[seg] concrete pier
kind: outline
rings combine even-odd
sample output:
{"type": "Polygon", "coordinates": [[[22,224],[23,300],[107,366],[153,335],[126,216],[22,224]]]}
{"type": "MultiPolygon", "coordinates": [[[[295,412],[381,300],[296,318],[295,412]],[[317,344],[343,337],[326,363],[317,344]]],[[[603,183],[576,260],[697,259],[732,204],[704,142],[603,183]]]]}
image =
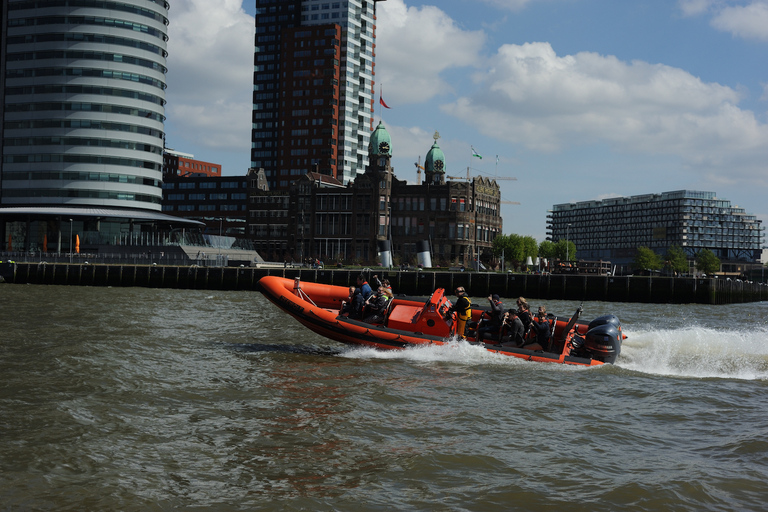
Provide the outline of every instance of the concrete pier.
{"type": "MultiPolygon", "coordinates": [[[[462,285],[472,297],[484,297],[495,293],[506,298],[521,296],[532,299],[625,302],[725,304],[762,301],[768,299],[768,287],[760,284],[717,279],[650,277],[623,277],[576,275],[544,275],[435,271],[392,271],[373,269],[365,275],[377,274],[380,279],[388,278],[397,294],[426,296],[440,286],[451,292],[462,285]]],[[[271,275],[342,286],[354,285],[360,270],[342,269],[321,269],[181,266],[19,263],[0,263],[0,275],[7,283],[86,286],[109,286],[118,287],[137,286],[161,288],[228,290],[258,290],[257,283],[262,276],[271,275]]]]}

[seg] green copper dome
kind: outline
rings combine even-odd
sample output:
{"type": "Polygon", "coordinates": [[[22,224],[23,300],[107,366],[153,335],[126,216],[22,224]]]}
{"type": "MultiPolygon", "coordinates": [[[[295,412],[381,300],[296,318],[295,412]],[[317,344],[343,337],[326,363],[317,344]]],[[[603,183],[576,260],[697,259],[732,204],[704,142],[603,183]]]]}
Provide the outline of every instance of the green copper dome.
{"type": "Polygon", "coordinates": [[[392,155],[391,148],[391,137],[381,121],[373,132],[370,138],[369,154],[374,155],[392,155]]]}
{"type": "Polygon", "coordinates": [[[371,144],[368,148],[368,155],[387,155],[392,156],[392,139],[389,135],[389,133],[380,120],[378,125],[371,135],[371,144]]]}
{"type": "Polygon", "coordinates": [[[445,157],[443,152],[438,145],[436,138],[435,141],[431,148],[428,152],[426,156],[424,168],[426,172],[438,172],[442,173],[445,172],[445,157]]]}

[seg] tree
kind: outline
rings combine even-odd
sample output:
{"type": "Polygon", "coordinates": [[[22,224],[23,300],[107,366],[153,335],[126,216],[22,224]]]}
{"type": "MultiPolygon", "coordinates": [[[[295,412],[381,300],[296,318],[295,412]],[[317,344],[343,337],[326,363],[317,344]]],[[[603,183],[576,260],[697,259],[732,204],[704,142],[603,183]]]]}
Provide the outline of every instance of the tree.
{"type": "Polygon", "coordinates": [[[665,256],[667,264],[674,273],[684,273],[688,272],[689,266],[687,256],[683,249],[676,245],[669,246],[669,248],[665,256]]]}
{"type": "Polygon", "coordinates": [[[696,256],[696,268],[705,274],[712,275],[720,270],[721,261],[715,255],[711,250],[705,248],[699,251],[696,256]]]}
{"type": "Polygon", "coordinates": [[[576,251],[576,247],[574,243],[569,240],[561,239],[556,243],[554,245],[556,258],[564,261],[569,260],[575,260],[576,251]]]}
{"type": "Polygon", "coordinates": [[[555,252],[555,245],[552,241],[545,240],[539,244],[538,251],[538,256],[542,258],[552,259],[556,257],[555,252]]]}
{"type": "Polygon", "coordinates": [[[526,261],[527,257],[536,258],[538,250],[538,244],[534,237],[528,236],[522,236],[516,234],[498,235],[493,240],[493,255],[499,257],[503,255],[505,260],[511,262],[512,266],[517,268],[526,261]]]}
{"type": "Polygon", "coordinates": [[[530,236],[523,236],[522,239],[523,252],[525,261],[529,257],[533,260],[535,260],[538,254],[538,243],[534,237],[530,236]]]}
{"type": "Polygon", "coordinates": [[[634,268],[638,270],[644,270],[648,269],[653,270],[659,270],[663,264],[660,257],[654,251],[649,248],[644,246],[637,247],[634,263],[634,268]]]}

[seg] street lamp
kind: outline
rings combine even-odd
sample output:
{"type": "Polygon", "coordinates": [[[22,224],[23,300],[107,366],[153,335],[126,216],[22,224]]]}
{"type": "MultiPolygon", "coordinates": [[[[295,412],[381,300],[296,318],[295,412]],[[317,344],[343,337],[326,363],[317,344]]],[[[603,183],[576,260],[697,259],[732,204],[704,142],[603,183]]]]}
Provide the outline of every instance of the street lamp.
{"type": "Polygon", "coordinates": [[[570,261],[569,260],[569,245],[568,240],[569,242],[569,229],[571,225],[571,223],[568,223],[567,225],[566,242],[566,262],[570,261]]]}
{"type": "Polygon", "coordinates": [[[392,236],[391,223],[392,219],[391,214],[391,206],[389,203],[387,207],[388,212],[388,216],[387,227],[388,233],[387,237],[390,244],[389,267],[391,271],[393,260],[393,255],[394,249],[393,251],[392,236]]]}
{"type": "Polygon", "coordinates": [[[223,218],[219,217],[220,227],[219,234],[218,247],[218,251],[219,256],[218,258],[220,267],[221,266],[223,266],[222,258],[221,254],[222,238],[222,230],[223,218]]]}
{"type": "Polygon", "coordinates": [[[73,219],[69,218],[70,224],[70,232],[69,247],[70,263],[72,263],[72,251],[73,253],[72,247],[73,237],[72,239],[73,231],[73,219]]]}

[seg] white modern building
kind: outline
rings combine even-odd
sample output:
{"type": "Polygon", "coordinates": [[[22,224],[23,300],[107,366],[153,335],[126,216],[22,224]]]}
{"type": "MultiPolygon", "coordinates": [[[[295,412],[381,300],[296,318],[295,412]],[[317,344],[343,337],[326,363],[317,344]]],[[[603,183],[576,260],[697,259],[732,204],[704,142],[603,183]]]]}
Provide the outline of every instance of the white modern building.
{"type": "Polygon", "coordinates": [[[55,243],[58,250],[71,248],[71,236],[62,241],[62,232],[79,234],[79,239],[110,240],[125,232],[140,232],[153,223],[173,220],[161,213],[168,15],[169,3],[164,0],[64,1],[3,0],[2,7],[1,77],[2,91],[0,134],[2,138],[2,166],[0,170],[0,233],[9,246],[31,250],[55,243]]]}

